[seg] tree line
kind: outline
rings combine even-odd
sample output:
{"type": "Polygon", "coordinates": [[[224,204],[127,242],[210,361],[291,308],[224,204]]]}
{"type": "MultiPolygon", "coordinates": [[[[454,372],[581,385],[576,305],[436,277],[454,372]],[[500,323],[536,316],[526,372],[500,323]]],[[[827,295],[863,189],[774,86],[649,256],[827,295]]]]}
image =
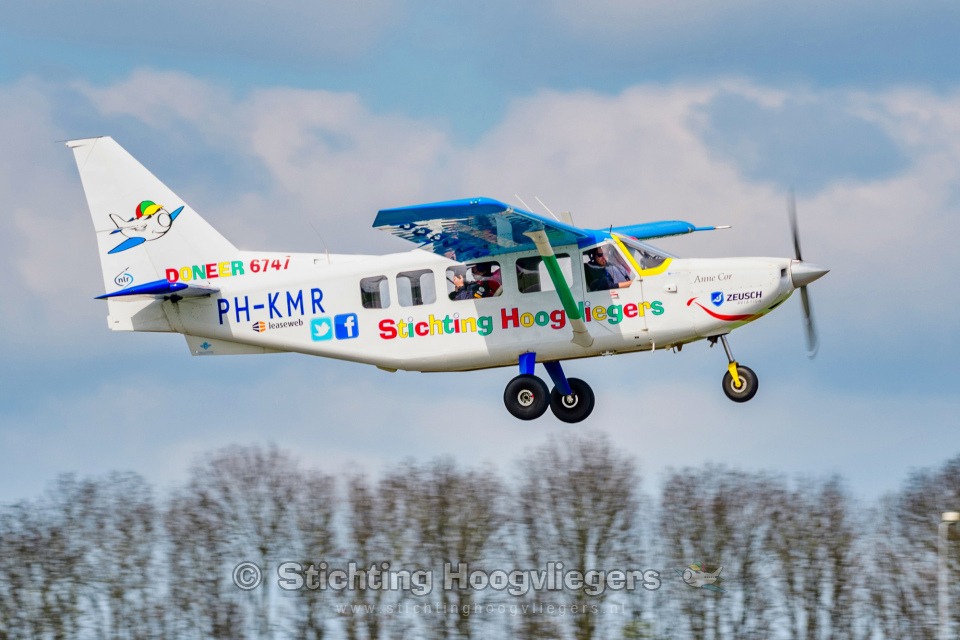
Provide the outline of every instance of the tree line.
{"type": "MultiPolygon", "coordinates": [[[[161,496],[138,474],[121,471],[87,479],[63,474],[38,498],[0,507],[0,638],[342,638],[364,640],[395,638],[660,638],[705,639],[936,638],[937,528],[940,513],[960,506],[960,455],[939,468],[914,472],[897,492],[865,506],[852,497],[840,477],[790,479],[769,472],[746,472],[713,465],[668,471],[655,499],[643,491],[639,464],[603,435],[584,433],[556,438],[518,457],[504,470],[465,467],[448,458],[401,462],[373,477],[363,473],[337,475],[305,467],[290,453],[273,447],[235,446],[205,454],[194,463],[184,484],[161,496]],[[683,570],[693,563],[722,568],[719,592],[684,584],[683,570]]],[[[951,541],[952,571],[958,576],[960,547],[951,541]]],[[[960,585],[952,596],[960,615],[960,585]]]]}

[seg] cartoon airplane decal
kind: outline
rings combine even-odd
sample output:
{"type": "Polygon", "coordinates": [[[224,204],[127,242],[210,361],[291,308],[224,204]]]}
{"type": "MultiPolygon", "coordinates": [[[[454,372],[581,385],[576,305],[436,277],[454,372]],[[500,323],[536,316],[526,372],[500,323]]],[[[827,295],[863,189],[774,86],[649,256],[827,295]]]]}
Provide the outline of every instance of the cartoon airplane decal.
{"type": "Polygon", "coordinates": [[[128,238],[107,253],[118,253],[132,248],[150,240],[156,240],[167,233],[184,207],[179,207],[172,212],[168,212],[162,205],[146,200],[137,205],[134,216],[126,221],[116,214],[110,214],[110,218],[117,227],[112,233],[119,233],[128,238]]]}
{"type": "Polygon", "coordinates": [[[718,592],[725,592],[725,589],[719,586],[723,579],[719,576],[723,568],[721,565],[711,572],[707,566],[702,563],[694,563],[683,569],[674,569],[678,576],[689,586],[718,592]]]}
{"type": "Polygon", "coordinates": [[[645,240],[713,229],[679,221],[662,221],[599,229],[585,229],[483,197],[380,210],[373,226],[416,244],[415,250],[382,256],[276,253],[238,250],[110,137],[70,141],[99,240],[109,327],[114,330],[182,332],[193,355],[297,352],[375,365],[387,371],[460,371],[512,366],[520,369],[505,387],[504,404],[519,419],[536,419],[549,408],[561,421],[580,422],[594,408],[594,393],[585,381],[565,375],[562,361],[609,354],[674,349],[699,340],[722,343],[729,363],[722,384],[725,394],[737,403],[749,400],[757,393],[758,376],[733,358],[726,335],[772,311],[800,288],[811,356],[818,346],[805,287],[829,270],[801,260],[793,202],[790,207],[796,258],[682,259],[648,245],[645,240]],[[552,382],[552,389],[534,372],[540,362],[552,382]],[[133,209],[139,214],[125,223],[115,212],[133,209]],[[177,206],[170,213],[156,202],[177,206]],[[128,238],[117,246],[115,233],[128,238]]]}

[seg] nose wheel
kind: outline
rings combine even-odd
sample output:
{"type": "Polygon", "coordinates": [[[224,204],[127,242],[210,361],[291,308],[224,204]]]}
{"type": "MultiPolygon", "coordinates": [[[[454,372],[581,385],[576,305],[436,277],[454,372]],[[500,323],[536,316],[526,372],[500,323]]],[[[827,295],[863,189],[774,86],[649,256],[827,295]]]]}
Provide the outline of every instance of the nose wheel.
{"type": "Polygon", "coordinates": [[[734,402],[747,402],[755,396],[758,390],[758,378],[753,370],[736,362],[730,349],[725,334],[720,338],[729,362],[728,369],[723,378],[722,385],[725,395],[734,402]]]}
{"type": "Polygon", "coordinates": [[[758,389],[758,379],[754,371],[747,367],[736,363],[731,363],[731,368],[735,368],[737,375],[735,379],[731,370],[724,374],[722,384],[724,393],[731,400],[735,402],[745,402],[753,398],[758,389]]]}

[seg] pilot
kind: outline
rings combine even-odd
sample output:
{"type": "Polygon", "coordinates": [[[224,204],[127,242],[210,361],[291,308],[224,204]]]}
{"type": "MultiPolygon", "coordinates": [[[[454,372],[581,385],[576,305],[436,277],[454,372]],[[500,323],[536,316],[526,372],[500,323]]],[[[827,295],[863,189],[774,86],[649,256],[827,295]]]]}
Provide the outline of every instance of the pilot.
{"type": "Polygon", "coordinates": [[[609,261],[606,253],[602,247],[597,247],[588,253],[589,260],[588,269],[593,269],[597,275],[590,281],[589,290],[596,291],[630,287],[632,283],[628,272],[618,263],[609,261]]]}

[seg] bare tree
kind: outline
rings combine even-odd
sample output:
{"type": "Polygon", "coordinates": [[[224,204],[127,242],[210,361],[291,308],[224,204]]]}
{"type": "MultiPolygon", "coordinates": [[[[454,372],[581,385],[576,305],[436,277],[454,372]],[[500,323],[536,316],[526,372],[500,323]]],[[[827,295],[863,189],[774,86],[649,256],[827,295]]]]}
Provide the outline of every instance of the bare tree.
{"type": "Polygon", "coordinates": [[[96,590],[94,613],[100,612],[104,618],[98,626],[106,637],[117,639],[155,637],[162,633],[162,600],[166,592],[166,578],[160,572],[162,558],[157,553],[159,539],[157,531],[159,517],[151,488],[139,474],[114,472],[91,484],[92,494],[84,528],[92,538],[88,560],[91,572],[85,578],[96,590]]]}
{"type": "MultiPolygon", "coordinates": [[[[294,537],[294,547],[301,566],[307,570],[335,557],[337,550],[334,520],[340,503],[333,477],[316,471],[302,472],[293,507],[294,537]]],[[[327,618],[332,617],[328,603],[331,599],[328,591],[321,588],[317,582],[304,576],[304,585],[293,594],[294,637],[304,640],[320,640],[325,637],[327,618]]]]}
{"type": "Polygon", "coordinates": [[[674,610],[673,616],[663,616],[661,623],[668,623],[676,638],[682,630],[692,638],[770,638],[773,621],[770,610],[771,596],[765,585],[763,545],[769,501],[767,496],[778,485],[775,480],[763,474],[747,474],[709,465],[702,469],[685,469],[669,473],[662,487],[660,525],[662,553],[674,565],[668,570],[669,592],[677,595],[668,602],[668,610],[674,610]],[[695,562],[708,565],[702,569],[713,571],[722,566],[723,592],[692,588],[682,582],[674,573],[695,562]]]}
{"type": "Polygon", "coordinates": [[[165,522],[169,543],[168,562],[171,579],[169,591],[170,605],[175,614],[171,624],[173,636],[179,638],[246,638],[247,613],[241,605],[240,594],[223,569],[237,565],[240,558],[229,550],[233,547],[230,524],[222,521],[222,516],[210,495],[203,491],[186,487],[173,494],[166,511],[165,522]]]}
{"type": "MultiPolygon", "coordinates": [[[[941,512],[960,510],[960,455],[949,460],[939,468],[916,471],[907,479],[899,492],[885,497],[873,517],[872,526],[875,552],[870,559],[871,565],[878,567],[872,573],[883,577],[869,582],[872,618],[884,637],[930,639],[938,637],[937,601],[938,585],[937,531],[941,512]]],[[[949,552],[951,576],[960,575],[960,533],[952,527],[949,552]]],[[[953,607],[953,628],[960,623],[960,607],[953,607]]],[[[958,596],[955,590],[951,600],[956,603],[958,596]]]]}
{"type": "MultiPolygon", "coordinates": [[[[459,468],[451,459],[397,465],[375,482],[360,474],[348,478],[341,495],[332,476],[301,469],[295,459],[275,448],[231,447],[198,459],[186,484],[171,494],[160,519],[152,488],[136,473],[115,473],[87,480],[63,475],[40,498],[0,507],[0,640],[11,638],[325,638],[329,634],[354,640],[418,637],[469,638],[511,634],[520,638],[683,637],[714,640],[787,636],[803,640],[899,638],[933,639],[936,635],[937,526],[940,513],[960,506],[960,456],[935,469],[918,471],[868,513],[855,503],[837,477],[789,482],[771,474],[739,472],[713,466],[670,472],[663,483],[658,518],[645,506],[636,461],[618,452],[605,436],[586,434],[551,442],[519,458],[515,492],[509,493],[496,471],[459,468]],[[639,569],[646,536],[649,551],[678,565],[661,568],[664,592],[631,594],[584,582],[551,590],[533,586],[524,595],[477,585],[471,578],[495,570],[569,574],[639,569]],[[337,568],[355,562],[359,582],[342,591],[304,586],[291,593],[279,589],[274,571],[284,561],[337,568]],[[724,568],[723,594],[691,589],[669,571],[697,561],[724,568]],[[430,594],[383,588],[383,573],[428,571],[430,594]],[[243,560],[261,569],[263,584],[249,592],[236,587],[230,572],[243,560]],[[630,615],[601,615],[609,603],[631,603],[630,615]],[[511,607],[512,616],[490,615],[488,607],[511,607]],[[401,611],[410,602],[419,606],[418,613],[401,611]],[[367,579],[381,573],[380,589],[367,579]],[[442,582],[453,575],[452,589],[442,582]]],[[[952,571],[960,570],[960,532],[953,532],[952,571]]]]}
{"type": "MultiPolygon", "coordinates": [[[[638,533],[640,477],[635,460],[617,452],[607,437],[600,434],[587,434],[561,440],[554,440],[523,457],[519,462],[519,484],[514,512],[516,557],[525,567],[558,569],[562,572],[577,572],[584,576],[591,571],[624,570],[637,565],[640,542],[638,533]]],[[[520,637],[571,636],[581,640],[610,635],[612,630],[598,630],[599,614],[611,592],[605,588],[594,589],[585,582],[577,588],[562,590],[559,602],[571,615],[555,618],[537,613],[521,616],[516,632],[520,637]]],[[[548,593],[539,592],[532,595],[543,602],[553,600],[548,593]]]]}
{"type": "Polygon", "coordinates": [[[444,639],[454,637],[473,638],[484,619],[477,607],[490,595],[488,591],[476,590],[459,578],[451,582],[452,588],[444,588],[444,576],[460,573],[461,565],[465,574],[489,568],[487,556],[503,523],[503,506],[504,488],[496,475],[489,471],[460,470],[451,459],[439,459],[419,467],[411,465],[404,471],[407,475],[406,519],[413,537],[411,563],[434,575],[431,615],[423,615],[420,620],[432,636],[444,639]]]}
{"type": "Polygon", "coordinates": [[[177,576],[173,597],[189,608],[201,634],[216,637],[236,637],[246,632],[259,638],[272,637],[275,629],[274,619],[272,569],[293,546],[294,518],[300,484],[299,466],[294,459],[274,448],[234,446],[207,456],[193,466],[188,484],[172,501],[167,520],[173,544],[171,574],[177,576]],[[265,577],[261,585],[249,591],[242,591],[231,582],[231,570],[241,562],[254,562],[265,577]]]}
{"type": "Polygon", "coordinates": [[[867,610],[860,595],[864,573],[860,563],[856,521],[851,502],[838,478],[834,477],[822,481],[804,480],[793,490],[782,488],[776,494],[772,508],[766,545],[771,555],[773,574],[780,588],[791,637],[812,640],[837,637],[855,638],[857,632],[864,633],[864,625],[856,625],[857,617],[867,610]]]}
{"type": "Polygon", "coordinates": [[[159,636],[162,632],[163,584],[149,580],[160,558],[154,553],[156,512],[151,490],[139,475],[114,473],[104,478],[80,480],[71,475],[62,475],[38,501],[20,503],[3,511],[0,522],[0,637],[71,638],[93,633],[101,637],[118,638],[159,636]]]}
{"type": "Polygon", "coordinates": [[[416,538],[409,525],[413,520],[409,510],[413,483],[403,467],[386,474],[382,479],[375,483],[363,475],[355,475],[348,480],[344,530],[345,542],[343,559],[365,569],[373,568],[381,574],[374,580],[381,588],[357,589],[343,593],[345,603],[343,622],[348,640],[373,640],[390,637],[403,637],[412,627],[411,617],[400,614],[403,603],[412,597],[417,598],[418,586],[413,581],[413,572],[423,568],[415,566],[412,545],[416,538]]]}
{"type": "Polygon", "coordinates": [[[59,504],[45,500],[19,503],[7,509],[0,520],[0,630],[0,637],[67,638],[76,637],[83,628],[84,602],[88,596],[84,579],[86,556],[85,541],[71,525],[81,520],[76,515],[81,505],[70,502],[69,498],[77,497],[77,486],[73,477],[63,476],[57,482],[59,489],[69,489],[68,499],[59,504]],[[57,507],[68,507],[66,513],[57,507]]]}

